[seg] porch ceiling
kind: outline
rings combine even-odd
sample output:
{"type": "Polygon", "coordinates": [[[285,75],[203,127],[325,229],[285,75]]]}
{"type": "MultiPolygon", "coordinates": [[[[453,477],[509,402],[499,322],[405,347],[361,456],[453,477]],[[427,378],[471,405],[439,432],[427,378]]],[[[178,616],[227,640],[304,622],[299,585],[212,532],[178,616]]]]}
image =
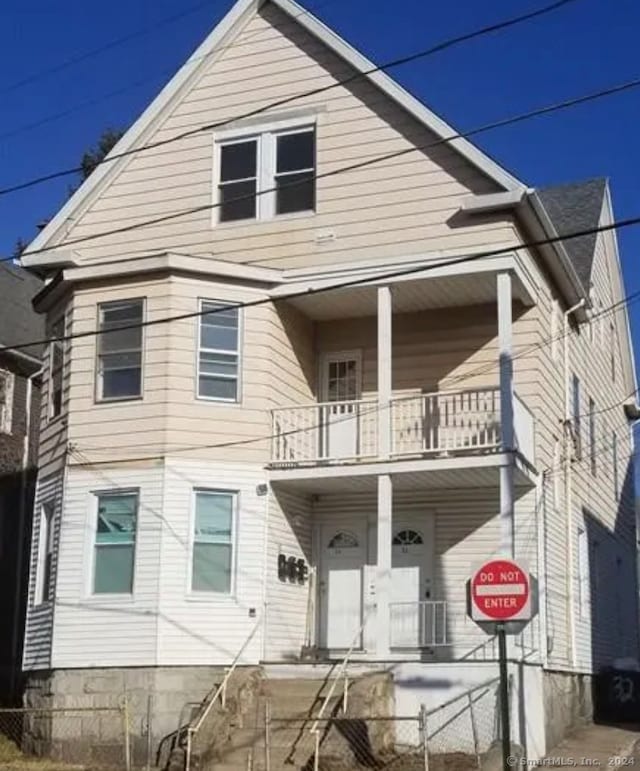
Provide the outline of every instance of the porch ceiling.
{"type": "MultiPolygon", "coordinates": [[[[496,271],[487,271],[478,271],[464,275],[419,277],[412,275],[391,281],[393,289],[393,313],[407,313],[421,310],[497,303],[496,271]]],[[[340,318],[374,316],[377,311],[377,285],[372,285],[348,287],[294,298],[289,301],[311,318],[319,321],[340,318]]],[[[530,297],[526,287],[516,276],[513,283],[514,298],[526,304],[530,304],[530,297]]],[[[339,279],[330,283],[339,283],[339,279]]]]}
{"type": "MultiPolygon", "coordinates": [[[[504,456],[498,454],[474,459],[483,462],[468,466],[461,466],[459,459],[408,461],[393,461],[388,464],[357,464],[337,466],[275,470],[270,471],[270,481],[275,486],[313,494],[375,492],[377,488],[377,476],[382,473],[391,473],[394,491],[411,491],[437,489],[484,488],[499,488],[500,470],[504,456]]],[[[514,481],[516,487],[529,488],[534,484],[533,477],[520,463],[516,463],[514,481]]]]}

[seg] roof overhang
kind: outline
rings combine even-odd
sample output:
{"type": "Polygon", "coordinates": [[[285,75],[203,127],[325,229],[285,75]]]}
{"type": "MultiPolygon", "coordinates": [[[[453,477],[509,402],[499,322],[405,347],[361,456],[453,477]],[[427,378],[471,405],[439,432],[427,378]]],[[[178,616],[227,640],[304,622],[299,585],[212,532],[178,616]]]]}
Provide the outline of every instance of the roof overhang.
{"type": "Polygon", "coordinates": [[[128,157],[117,157],[144,145],[151,135],[164,112],[174,104],[198,76],[203,67],[208,66],[217,50],[223,50],[224,44],[246,21],[250,15],[267,2],[272,3],[326,46],[438,137],[445,140],[458,153],[503,189],[523,191],[526,186],[469,141],[458,136],[458,132],[382,71],[375,71],[375,64],[357,51],[310,12],[293,0],[237,0],[230,10],[123,136],[105,159],[71,197],[30,244],[21,259],[24,267],[48,269],[61,267],[51,252],[34,253],[64,239],[68,222],[81,216],[110,178],[128,162],[128,157]]]}
{"type": "MultiPolygon", "coordinates": [[[[462,209],[467,214],[487,213],[512,209],[534,241],[544,241],[548,239],[557,239],[559,235],[535,190],[530,189],[524,192],[518,191],[509,191],[502,193],[469,197],[463,202],[462,209]]],[[[573,307],[582,300],[586,301],[576,310],[575,314],[579,321],[585,321],[590,301],[588,292],[580,281],[562,241],[558,240],[551,243],[535,247],[542,257],[546,267],[558,287],[568,306],[573,307]]]]}

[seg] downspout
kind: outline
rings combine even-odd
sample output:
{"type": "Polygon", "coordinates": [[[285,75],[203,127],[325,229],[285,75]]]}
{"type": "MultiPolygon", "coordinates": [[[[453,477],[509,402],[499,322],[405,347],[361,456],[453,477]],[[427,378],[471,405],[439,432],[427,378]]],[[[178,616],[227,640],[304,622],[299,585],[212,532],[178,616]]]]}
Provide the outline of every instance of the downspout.
{"type": "Polygon", "coordinates": [[[573,573],[574,565],[574,558],[572,483],[571,416],[571,399],[569,333],[570,335],[569,316],[585,305],[586,301],[583,297],[579,302],[563,313],[563,350],[565,391],[564,432],[565,494],[565,509],[566,513],[565,528],[565,536],[567,548],[566,597],[566,610],[568,622],[569,650],[569,658],[571,666],[576,667],[576,647],[574,594],[575,594],[573,573]]]}
{"type": "Polygon", "coordinates": [[[26,515],[29,459],[31,447],[30,439],[32,414],[33,379],[42,374],[42,368],[27,378],[25,405],[25,429],[23,445],[18,522],[18,540],[17,544],[14,610],[12,626],[12,667],[10,677],[10,690],[11,698],[15,698],[17,685],[18,642],[22,625],[20,621],[20,612],[23,587],[22,572],[23,574],[24,531],[26,515]]]}

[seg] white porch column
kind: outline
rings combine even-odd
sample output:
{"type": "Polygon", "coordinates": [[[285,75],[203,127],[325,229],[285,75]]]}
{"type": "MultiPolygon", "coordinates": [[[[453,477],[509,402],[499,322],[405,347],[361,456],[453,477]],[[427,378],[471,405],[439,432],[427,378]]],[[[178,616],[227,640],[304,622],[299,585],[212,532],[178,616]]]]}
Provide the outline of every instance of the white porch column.
{"type": "Polygon", "coordinates": [[[378,290],[377,339],[377,377],[378,399],[378,455],[383,458],[391,456],[391,406],[390,402],[392,391],[392,304],[391,287],[382,285],[378,290]]]}
{"type": "Polygon", "coordinates": [[[497,279],[498,315],[499,358],[500,404],[501,416],[501,451],[508,454],[508,463],[500,468],[500,514],[501,552],[505,555],[514,557],[514,453],[515,447],[514,432],[513,387],[512,334],[512,282],[510,272],[499,273],[497,279]]]}
{"type": "Polygon", "coordinates": [[[388,658],[390,651],[390,608],[391,586],[392,552],[392,481],[390,475],[378,475],[377,544],[376,597],[376,657],[381,658],[388,658]]]}

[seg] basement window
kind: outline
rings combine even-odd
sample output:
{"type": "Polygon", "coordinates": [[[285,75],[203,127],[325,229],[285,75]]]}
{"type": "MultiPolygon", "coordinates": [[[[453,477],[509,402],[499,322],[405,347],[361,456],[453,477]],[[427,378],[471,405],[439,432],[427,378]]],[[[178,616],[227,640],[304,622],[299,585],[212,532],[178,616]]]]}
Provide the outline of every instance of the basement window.
{"type": "Polygon", "coordinates": [[[316,203],[315,181],[316,167],[316,127],[307,125],[279,131],[265,131],[252,136],[231,138],[216,142],[217,192],[216,210],[218,223],[247,220],[267,220],[279,215],[314,211],[316,203]]]}

